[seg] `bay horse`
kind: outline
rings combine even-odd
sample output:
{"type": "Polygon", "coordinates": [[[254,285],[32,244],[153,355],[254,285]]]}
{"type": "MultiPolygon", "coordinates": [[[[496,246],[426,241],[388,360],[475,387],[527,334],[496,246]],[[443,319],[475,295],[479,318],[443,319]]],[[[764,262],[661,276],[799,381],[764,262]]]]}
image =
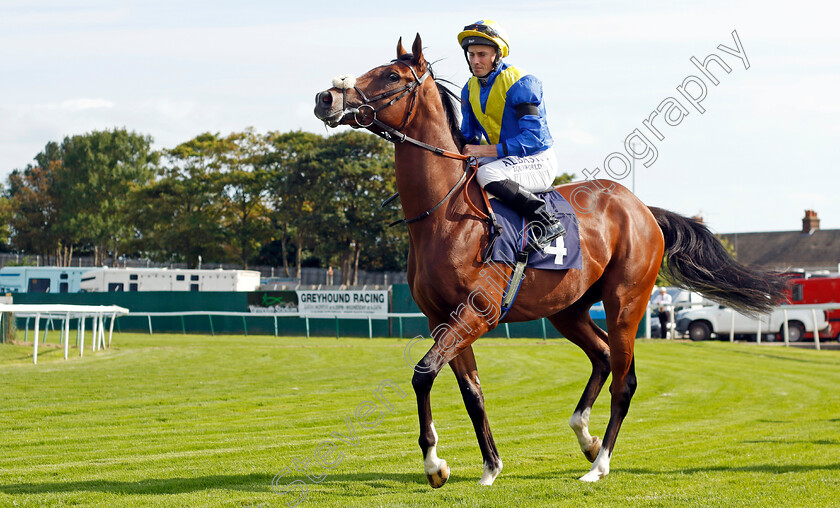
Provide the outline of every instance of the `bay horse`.
{"type": "Polygon", "coordinates": [[[607,475],[619,430],[637,386],[634,364],[634,337],[645,312],[665,253],[670,281],[750,314],[764,312],[782,299],[786,280],[776,274],[748,268],[734,261],[713,234],[701,223],[662,209],[647,206],[623,186],[608,181],[571,183],[555,189],[582,212],[577,214],[583,263],[581,269],[553,271],[527,269],[516,303],[503,320],[498,320],[501,297],[511,271],[509,266],[482,262],[482,251],[489,240],[489,228],[483,217],[487,211],[472,204],[484,202],[477,182],[463,178],[468,169],[460,152],[465,142],[458,127],[458,108],[446,87],[435,81],[418,33],[409,54],[399,40],[396,59],[369,71],[357,79],[347,76],[333,80],[333,87],[316,95],[315,115],[332,128],[341,124],[369,130],[394,141],[396,180],[410,239],[407,275],[413,298],[426,317],[435,343],[415,367],[412,382],[417,402],[424,469],[431,487],[439,488],[449,479],[448,463],[437,456],[438,435],[432,419],[430,392],[435,378],[447,363],[453,369],[482,453],[484,469],[479,484],[491,486],[503,467],[487,418],[472,343],[501,322],[522,322],[546,317],[561,334],[584,351],[592,364],[591,375],[569,422],[584,454],[593,465],[580,479],[592,483],[607,475]],[[590,410],[610,374],[610,416],[603,440],[590,434],[588,429],[590,410]],[[602,300],[606,316],[606,332],[593,323],[589,307],[602,300]],[[575,192],[588,184],[590,192],[575,192]]]}

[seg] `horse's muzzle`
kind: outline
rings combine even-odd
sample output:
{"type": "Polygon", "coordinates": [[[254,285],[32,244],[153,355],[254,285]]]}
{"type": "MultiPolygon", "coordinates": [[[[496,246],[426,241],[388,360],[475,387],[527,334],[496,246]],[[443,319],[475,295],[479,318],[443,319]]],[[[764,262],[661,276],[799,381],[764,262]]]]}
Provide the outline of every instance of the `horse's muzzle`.
{"type": "Polygon", "coordinates": [[[340,105],[336,105],[336,101],[334,99],[332,90],[327,90],[316,94],[316,105],[314,111],[315,116],[330,126],[333,127],[337,126],[343,115],[343,111],[340,105]]]}

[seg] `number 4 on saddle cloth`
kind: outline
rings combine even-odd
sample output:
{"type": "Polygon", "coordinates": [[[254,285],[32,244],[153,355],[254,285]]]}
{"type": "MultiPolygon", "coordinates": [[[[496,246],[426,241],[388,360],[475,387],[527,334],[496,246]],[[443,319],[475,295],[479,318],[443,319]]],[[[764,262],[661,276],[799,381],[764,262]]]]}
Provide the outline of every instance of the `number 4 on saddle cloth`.
{"type": "MultiPolygon", "coordinates": [[[[560,220],[566,230],[566,235],[557,238],[542,252],[533,250],[528,257],[527,268],[554,270],[581,269],[580,239],[577,220],[573,208],[567,200],[555,190],[536,195],[546,202],[547,210],[560,220]]],[[[525,239],[523,233],[528,226],[525,219],[499,200],[491,198],[490,202],[502,231],[490,254],[489,260],[501,262],[513,267],[517,258],[517,253],[523,250],[525,239]]]]}
{"type": "Polygon", "coordinates": [[[489,200],[497,222],[501,228],[501,234],[495,241],[486,260],[500,262],[513,268],[500,305],[501,309],[499,321],[503,319],[513,306],[522,281],[525,268],[553,270],[580,269],[582,265],[578,224],[573,208],[566,199],[555,190],[538,194],[546,203],[547,210],[560,220],[566,230],[566,234],[557,238],[542,251],[525,249],[528,242],[526,235],[531,228],[539,232],[539,227],[529,226],[524,218],[501,201],[494,198],[489,200]]]}

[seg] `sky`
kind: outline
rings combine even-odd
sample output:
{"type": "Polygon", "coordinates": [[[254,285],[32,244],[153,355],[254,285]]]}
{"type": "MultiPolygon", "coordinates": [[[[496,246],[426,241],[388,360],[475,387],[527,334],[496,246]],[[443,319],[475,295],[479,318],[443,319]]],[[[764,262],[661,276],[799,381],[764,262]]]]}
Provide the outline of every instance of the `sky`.
{"type": "Polygon", "coordinates": [[[29,164],[46,143],[91,131],[121,127],[154,137],[156,149],[171,148],[204,132],[227,134],[253,126],[258,132],[302,130],[330,134],[313,115],[315,93],[330,87],[333,76],[362,73],[395,57],[396,41],[402,36],[408,48],[418,32],[437,76],[462,85],[470,75],[456,36],[463,26],[479,19],[493,19],[506,28],[512,49],[506,61],[542,79],[547,112],[561,171],[583,179],[585,171],[607,177],[604,161],[615,152],[628,156],[625,141],[637,128],[657,150],[637,160],[631,173],[612,160],[614,176],[646,203],[690,216],[699,215],[717,233],[799,230],[806,208],[818,211],[822,229],[840,229],[840,170],[836,163],[840,154],[840,36],[835,24],[840,8],[829,2],[654,1],[650,2],[535,1],[509,2],[380,1],[358,2],[198,1],[0,0],[0,180],[29,164]],[[728,73],[712,62],[708,67],[719,83],[715,86],[689,59],[704,61],[714,53],[732,70],[728,73]],[[650,117],[670,97],[686,109],[682,116],[671,101],[673,126],[665,123],[663,113],[650,117]],[[705,85],[705,96],[695,108],[677,89],[688,79],[683,91],[697,97],[703,90],[691,77],[705,85]],[[738,49],[733,30],[741,44],[743,57],[733,56],[718,46],[738,49]],[[660,141],[642,122],[659,127],[660,141]]]}

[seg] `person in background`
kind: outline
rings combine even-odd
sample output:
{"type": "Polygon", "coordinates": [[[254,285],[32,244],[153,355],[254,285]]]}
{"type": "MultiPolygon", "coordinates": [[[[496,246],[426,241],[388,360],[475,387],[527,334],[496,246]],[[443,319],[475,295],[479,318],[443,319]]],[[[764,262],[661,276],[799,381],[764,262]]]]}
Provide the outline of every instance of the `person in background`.
{"type": "Polygon", "coordinates": [[[672,304],[672,297],[667,293],[666,288],[660,287],[658,294],[654,297],[653,304],[657,307],[658,317],[660,322],[661,330],[660,334],[662,339],[667,338],[668,327],[670,320],[670,312],[672,304]]]}

